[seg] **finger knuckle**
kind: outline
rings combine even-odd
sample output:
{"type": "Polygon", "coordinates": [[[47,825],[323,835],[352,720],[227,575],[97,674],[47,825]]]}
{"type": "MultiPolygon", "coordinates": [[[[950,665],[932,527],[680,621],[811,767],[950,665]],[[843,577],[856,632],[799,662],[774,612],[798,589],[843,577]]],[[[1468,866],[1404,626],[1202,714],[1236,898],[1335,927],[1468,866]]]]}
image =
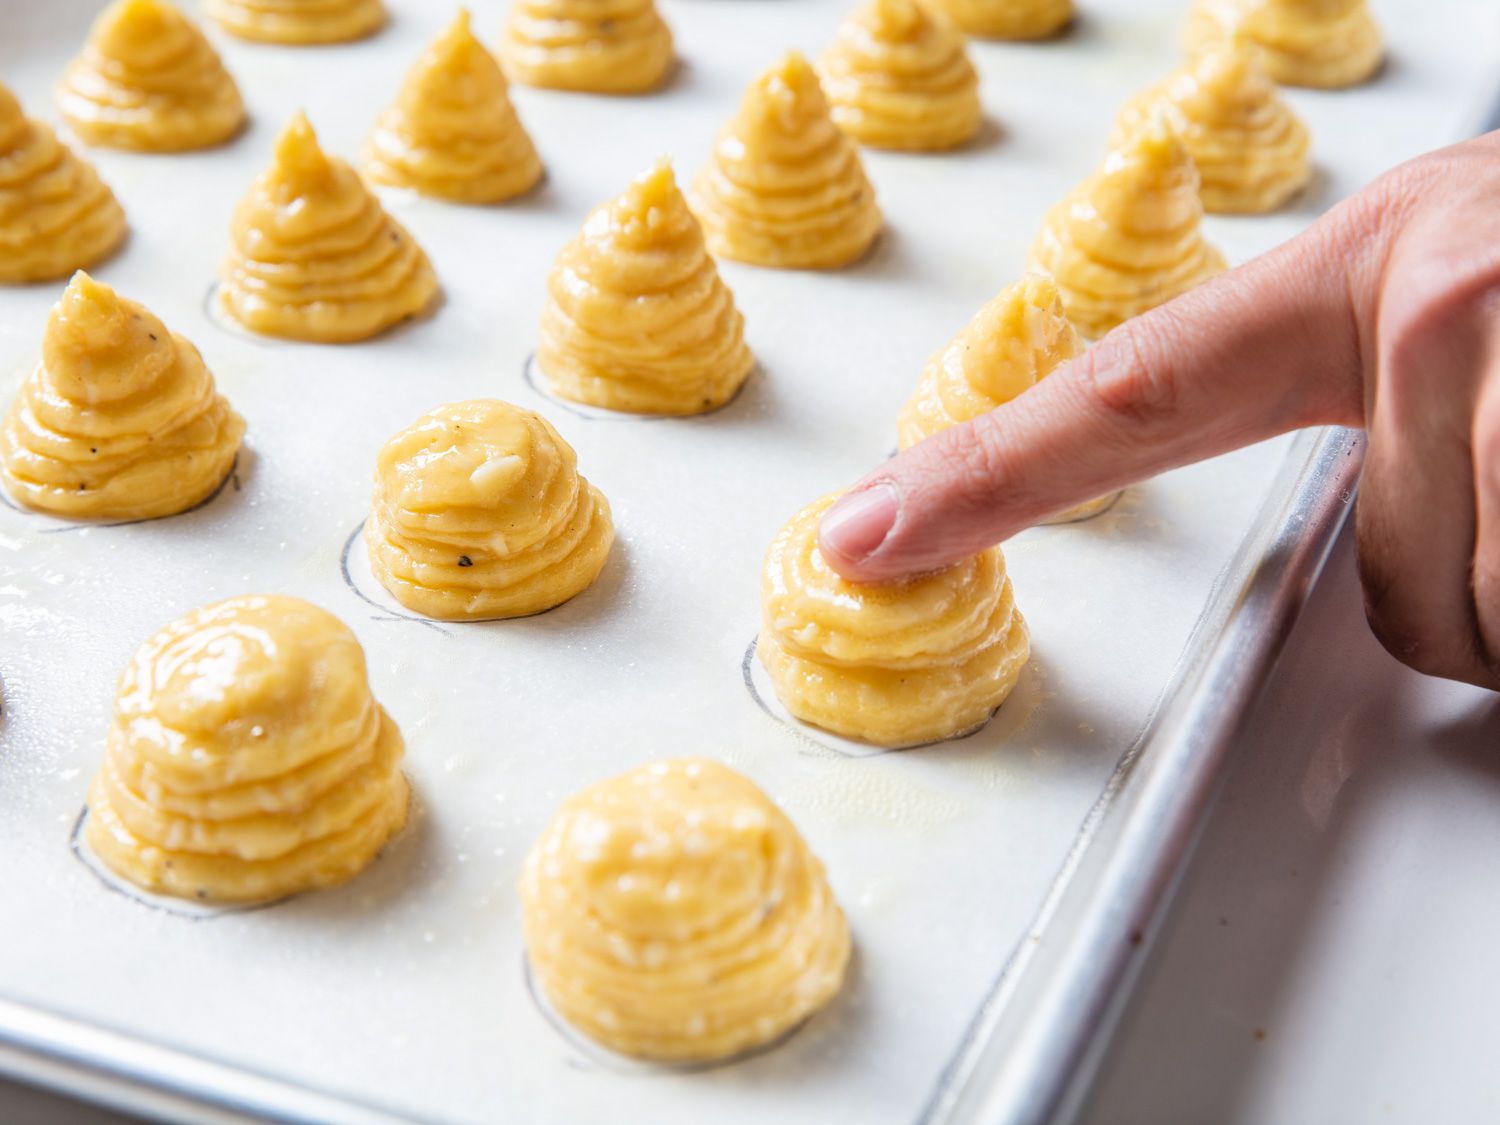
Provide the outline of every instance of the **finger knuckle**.
{"type": "Polygon", "coordinates": [[[1093,399],[1112,421],[1133,431],[1152,431],[1171,424],[1178,417],[1180,396],[1170,361],[1170,348],[1159,316],[1148,319],[1127,322],[1076,361],[1093,399]]]}

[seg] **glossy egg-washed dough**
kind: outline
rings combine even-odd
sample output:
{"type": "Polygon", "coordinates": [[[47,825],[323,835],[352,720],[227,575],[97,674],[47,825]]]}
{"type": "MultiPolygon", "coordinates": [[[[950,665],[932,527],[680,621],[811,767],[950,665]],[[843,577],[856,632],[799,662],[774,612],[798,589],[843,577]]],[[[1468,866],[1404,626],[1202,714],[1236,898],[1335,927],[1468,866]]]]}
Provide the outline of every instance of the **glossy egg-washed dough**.
{"type": "Polygon", "coordinates": [[[214,380],[194,345],[169,330],[150,311],[79,272],[49,315],[43,340],[41,362],[23,382],[0,427],[0,479],[9,495],[22,506],[66,518],[147,519],[180,513],[212,495],[232,469],[246,425],[215,389],[214,380]]]}
{"type": "Polygon", "coordinates": [[[449,620],[476,620],[522,616],[554,607],[578,594],[597,578],[608,556],[614,535],[609,503],[578,471],[574,451],[542,416],[498,400],[483,399],[438,406],[389,440],[378,454],[370,516],[365,525],[365,541],[374,577],[404,606],[427,617],[449,620]]]}
{"type": "Polygon", "coordinates": [[[124,213],[110,189],[102,182],[93,168],[60,143],[49,125],[25,116],[17,99],[0,84],[0,284],[15,284],[60,278],[101,261],[119,246],[128,232],[124,213]]]}
{"type": "Polygon", "coordinates": [[[221,266],[218,296],[224,310],[247,329],[267,335],[323,343],[349,342],[367,338],[425,309],[437,295],[437,281],[427,257],[408,232],[385,211],[348,163],[324,154],[306,117],[298,113],[276,141],[274,159],[234,210],[230,249],[221,266]]]}
{"type": "Polygon", "coordinates": [[[1121,323],[1169,301],[1224,270],[1225,258],[1202,236],[1198,173],[1186,148],[1163,115],[1158,114],[1111,152],[1102,166],[1049,212],[1031,251],[1030,268],[1050,274],[1058,281],[1069,316],[1086,337],[1098,338],[1121,323]]]}
{"type": "Polygon", "coordinates": [[[762,625],[756,649],[780,700],[796,718],[840,735],[887,747],[916,746],[971,730],[985,723],[1010,693],[1030,653],[1028,630],[1017,608],[1002,554],[998,546],[937,572],[899,582],[860,585],[840,577],[821,554],[817,541],[820,518],[837,497],[830,495],[803,509],[784,526],[767,551],[762,572],[762,625]]]}
{"type": "Polygon", "coordinates": [[[787,816],[749,779],[710,759],[693,758],[653,762],[584,790],[563,804],[525,861],[520,887],[526,948],[536,982],[554,1010],[574,1028],[613,1051],[650,1060],[685,1063],[726,1058],[771,1043],[828,1003],[841,987],[850,953],[849,928],[822,869],[787,816]]]}
{"type": "Polygon", "coordinates": [[[511,102],[506,80],[497,61],[472,33],[469,12],[462,8],[452,25],[427,48],[407,76],[396,101],[381,114],[365,149],[364,167],[369,178],[378,183],[412,189],[418,193],[459,203],[496,203],[525,192],[536,184],[543,174],[541,161],[511,102]]]}
{"type": "Polygon", "coordinates": [[[857,141],[878,148],[923,151],[953,148],[974,136],[982,121],[978,76],[970,60],[963,35],[942,17],[929,11],[919,0],[872,0],[849,15],[840,25],[833,44],[820,59],[817,69],[836,124],[857,141]]]}
{"type": "Polygon", "coordinates": [[[345,42],[365,37],[380,29],[386,23],[387,13],[381,0],[205,0],[205,10],[225,30],[242,39],[287,45],[309,45],[345,42]]]}
{"type": "Polygon", "coordinates": [[[852,263],[867,251],[882,229],[882,216],[854,143],[834,124],[830,107],[812,67],[800,53],[792,52],[748,87],[737,115],[720,132],[709,161],[696,178],[690,192],[692,207],[704,226],[710,250],[717,256],[777,268],[832,269],[852,263]]]}
{"type": "Polygon", "coordinates": [[[1156,112],[1166,108],[1201,177],[1200,196],[1206,210],[1215,213],[1262,213],[1276,210],[1308,182],[1311,171],[1308,131],[1249,52],[1230,47],[1210,50],[1128,103],[1119,116],[1113,143],[1122,144],[1156,112]]]}
{"type": "Polygon", "coordinates": [[[532,86],[611,94],[645,93],[660,86],[671,69],[675,58],[672,35],[652,0],[512,0],[501,46],[500,56],[511,79],[532,86]]]}
{"type": "Polygon", "coordinates": [[[330,613],[294,597],[241,596],[198,609],[161,630],[138,650],[121,676],[102,766],[90,787],[86,839],[94,854],[121,877],[150,892],[222,903],[263,901],[344,882],[363,870],[406,819],[409,787],[399,768],[404,748],[400,732],[369,692],[364,654],[352,631],[330,613]]]}
{"type": "Polygon", "coordinates": [[[207,39],[178,9],[163,0],[117,0],[96,18],[83,52],[69,64],[55,92],[59,111],[75,133],[87,143],[145,152],[172,152],[204,148],[222,143],[239,131],[246,117],[239,90],[207,39]]]}
{"type": "Polygon", "coordinates": [[[1032,40],[1048,37],[1061,31],[1072,19],[1074,10],[1072,0],[924,0],[949,17],[963,32],[979,37],[1012,40],[1032,40]]]}
{"type": "Polygon", "coordinates": [[[677,187],[670,165],[664,159],[630,185],[625,193],[592,212],[579,235],[560,252],[548,281],[549,298],[542,315],[537,363],[554,391],[565,398],[613,410],[666,414],[692,414],[712,409],[728,401],[744,382],[755,362],[744,340],[744,321],[706,248],[702,231],[677,187]]]}
{"type": "Polygon", "coordinates": [[[1197,0],[1189,15],[1184,34],[1185,46],[1192,55],[1226,46],[1233,40],[1255,49],[1268,75],[1279,84],[1318,88],[1344,88],[1367,80],[1379,69],[1385,55],[1381,33],[1370,12],[1367,0],[1197,0]]]}

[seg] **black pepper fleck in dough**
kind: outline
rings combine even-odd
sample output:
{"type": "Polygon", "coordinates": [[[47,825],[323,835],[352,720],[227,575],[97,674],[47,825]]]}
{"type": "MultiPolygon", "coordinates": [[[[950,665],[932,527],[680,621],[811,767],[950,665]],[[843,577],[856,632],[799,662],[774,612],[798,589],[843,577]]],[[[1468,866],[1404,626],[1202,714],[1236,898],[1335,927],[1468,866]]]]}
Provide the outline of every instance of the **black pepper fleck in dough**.
{"type": "Polygon", "coordinates": [[[458,565],[461,567],[471,567],[473,564],[471,558],[466,555],[461,555],[458,560],[458,565]]]}

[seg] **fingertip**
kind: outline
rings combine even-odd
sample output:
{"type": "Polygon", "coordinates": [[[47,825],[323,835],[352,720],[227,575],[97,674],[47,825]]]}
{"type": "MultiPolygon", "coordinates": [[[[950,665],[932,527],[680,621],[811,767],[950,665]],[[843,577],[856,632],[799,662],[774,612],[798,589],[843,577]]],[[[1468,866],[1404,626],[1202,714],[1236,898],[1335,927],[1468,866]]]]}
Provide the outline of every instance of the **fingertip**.
{"type": "Polygon", "coordinates": [[[868,561],[887,540],[899,514],[900,495],[895,485],[886,479],[849,491],[830,507],[820,522],[819,548],[832,567],[844,577],[857,580],[870,578],[868,561]]]}

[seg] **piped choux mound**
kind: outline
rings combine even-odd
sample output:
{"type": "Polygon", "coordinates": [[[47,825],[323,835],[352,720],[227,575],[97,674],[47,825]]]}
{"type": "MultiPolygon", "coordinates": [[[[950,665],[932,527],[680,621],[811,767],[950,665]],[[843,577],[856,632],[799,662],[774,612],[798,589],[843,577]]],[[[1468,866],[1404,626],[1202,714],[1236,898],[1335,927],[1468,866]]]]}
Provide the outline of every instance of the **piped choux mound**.
{"type": "Polygon", "coordinates": [[[1074,9],[1072,0],[924,0],[949,17],[964,33],[983,38],[1006,40],[1033,40],[1046,38],[1061,32],[1072,20],[1074,9]]]}
{"type": "Polygon", "coordinates": [[[406,820],[409,791],[399,767],[404,750],[400,731],[370,693],[363,650],[351,630],[331,614],[295,597],[267,595],[238,597],[203,607],[165,627],[138,649],[120,679],[102,765],[90,788],[85,838],[92,852],[120,877],[148,892],[225,904],[265,901],[345,882],[365,868],[406,820]]]}
{"type": "Polygon", "coordinates": [[[796,269],[835,269],[862,257],[880,233],[883,220],[854,143],[834,124],[830,107],[812,67],[800,54],[793,52],[749,86],[738,113],[720,133],[709,161],[692,184],[690,200],[716,256],[768,267],[796,269]]]}
{"type": "Polygon", "coordinates": [[[1123,107],[1113,140],[1120,145],[1154,113],[1165,107],[1201,176],[1200,196],[1207,211],[1214,213],[1263,213],[1276,210],[1306,185],[1311,175],[1308,131],[1248,51],[1227,47],[1206,52],[1156,86],[1145,91],[1123,107]]]}
{"type": "Polygon", "coordinates": [[[231,226],[231,247],[221,266],[218,297],[223,309],[246,329],[266,335],[319,343],[344,343],[368,338],[426,309],[437,294],[438,282],[425,254],[408,232],[393,219],[345,161],[324,154],[306,117],[298,113],[278,138],[272,163],[255,181],[235,210],[231,226]]]}
{"type": "Polygon", "coordinates": [[[654,0],[512,0],[499,54],[510,78],[530,86],[606,94],[634,94],[650,92],[661,86],[671,70],[675,59],[672,34],[657,10],[654,0]]]}
{"type": "Polygon", "coordinates": [[[210,147],[227,141],[241,129],[246,113],[238,88],[207,39],[177,8],[163,0],[115,0],[95,21],[83,52],[69,64],[56,91],[57,107],[75,134],[87,143],[142,152],[175,152],[210,147]]]}
{"type": "Polygon", "coordinates": [[[678,189],[669,163],[663,160],[633,182],[624,194],[592,212],[580,233],[559,255],[548,283],[549,298],[542,316],[537,362],[555,394],[602,408],[629,412],[686,415],[710,410],[730,400],[753,368],[754,360],[744,340],[744,321],[706,248],[702,231],[678,189]]]}
{"type": "Polygon", "coordinates": [[[81,272],[76,275],[47,319],[41,362],[21,385],[0,429],[0,479],[9,495],[23,507],[67,518],[150,519],[183,512],[214,494],[232,469],[246,425],[216,390],[214,380],[194,345],[169,330],[151,312],[81,272]]]}
{"type": "Polygon", "coordinates": [[[845,737],[891,748],[916,746],[970,731],[985,723],[1009,695],[1030,655],[1029,635],[1014,598],[1003,555],[997,546],[935,573],[895,583],[857,584],[838,576],[818,548],[818,522],[837,497],[829,495],[802,510],[785,525],[767,550],[762,573],[762,626],[755,649],[783,705],[795,718],[845,737]]]}
{"type": "Polygon", "coordinates": [[[820,864],[787,816],[749,779],[712,759],[692,758],[654,762],[585,789],[564,803],[525,860],[520,886],[523,926],[530,966],[542,995],[567,1024],[615,1053],[661,1062],[694,1063],[728,1058],[771,1043],[827,1004],[841,988],[850,954],[849,928],[820,864]]]}
{"type": "Polygon", "coordinates": [[[58,279],[101,261],[119,247],[127,233],[126,217],[116,198],[92,167],[59,142],[49,125],[25,116],[17,99],[0,84],[0,285],[58,279]]]}
{"type": "Polygon", "coordinates": [[[1029,268],[1050,274],[1057,280],[1068,314],[1086,338],[1098,338],[1128,319],[1159,306],[1225,270],[1224,256],[1202,237],[1198,172],[1187,150],[1164,114],[1158,113],[1109,154],[1101,168],[1049,212],[1031,251],[1029,268]]]}
{"type": "Polygon", "coordinates": [[[500,202],[530,190],[542,176],[541,161],[510,100],[506,79],[497,61],[472,33],[468,10],[462,9],[452,25],[428,47],[407,76],[397,100],[381,114],[366,147],[364,165],[370,180],[458,203],[481,204],[500,202]]]}
{"type": "Polygon", "coordinates": [[[978,76],[968,56],[964,36],[940,15],[930,11],[918,0],[871,0],[842,21],[832,47],[819,59],[818,70],[836,124],[856,141],[873,147],[913,151],[952,149],[973,137],[982,123],[978,76]]]}
{"type": "Polygon", "coordinates": [[[577,471],[576,454],[544,417],[493,398],[445,405],[427,413],[384,445],[377,458],[371,511],[363,532],[373,575],[400,604],[421,615],[442,620],[478,620],[524,616],[553,608],[581,592],[600,575],[614,539],[609,502],[577,471]]]}
{"type": "Polygon", "coordinates": [[[1356,85],[1375,75],[1384,59],[1382,34],[1369,9],[1368,0],[1197,0],[1190,11],[1183,39],[1190,56],[1222,48],[1236,41],[1254,51],[1271,80],[1283,85],[1333,89],[1356,85]]]}
{"type": "Polygon", "coordinates": [[[347,42],[367,37],[382,28],[388,19],[382,0],[205,0],[205,10],[226,32],[246,40],[287,45],[314,45],[347,42]]]}

